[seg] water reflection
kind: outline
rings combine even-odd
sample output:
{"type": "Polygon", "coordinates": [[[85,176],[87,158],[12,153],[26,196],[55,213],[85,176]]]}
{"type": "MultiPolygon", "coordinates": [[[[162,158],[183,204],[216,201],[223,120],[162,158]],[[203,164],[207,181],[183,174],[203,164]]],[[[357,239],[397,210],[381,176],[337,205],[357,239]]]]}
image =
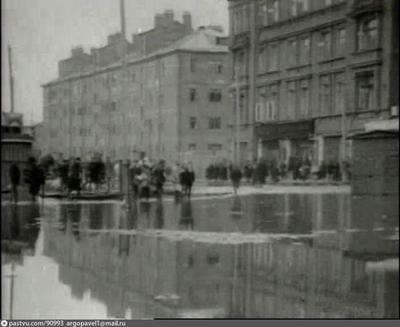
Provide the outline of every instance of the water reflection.
{"type": "Polygon", "coordinates": [[[184,199],[182,203],[181,204],[181,217],[179,223],[180,226],[182,226],[182,229],[189,230],[193,230],[194,228],[194,221],[192,211],[192,203],[190,198],[188,199],[184,199]]]}
{"type": "Polygon", "coordinates": [[[2,226],[1,230],[2,242],[2,252],[15,255],[20,256],[24,253],[31,253],[35,250],[35,245],[39,232],[39,226],[38,219],[40,216],[40,208],[38,204],[34,203],[27,206],[18,206],[12,205],[2,208],[2,226]]]}
{"type": "MultiPolygon", "coordinates": [[[[398,317],[398,209],[394,208],[397,200],[393,198],[380,199],[385,205],[379,205],[372,199],[352,198],[346,195],[259,195],[227,198],[220,201],[187,200],[172,202],[133,203],[129,209],[110,204],[65,204],[45,210],[41,227],[43,254],[52,260],[46,263],[45,274],[50,274],[52,265],[56,265],[59,284],[69,288],[71,298],[80,303],[83,310],[87,310],[96,303],[104,303],[104,311],[97,311],[97,316],[117,318],[137,318],[206,316],[206,317],[297,318],[339,317],[343,318],[398,317]],[[241,232],[243,236],[257,233],[295,235],[299,237],[266,240],[262,239],[226,238],[233,232],[241,232]],[[218,232],[206,240],[198,235],[207,235],[205,231],[218,232]],[[181,233],[194,236],[182,238],[181,233]]],[[[22,237],[21,225],[15,225],[15,215],[10,207],[2,207],[10,218],[1,222],[9,231],[2,233],[3,239],[30,239],[29,244],[35,244],[39,232],[37,223],[31,226],[36,228],[36,238],[22,237]]],[[[38,213],[31,213],[27,221],[38,213]]]]}

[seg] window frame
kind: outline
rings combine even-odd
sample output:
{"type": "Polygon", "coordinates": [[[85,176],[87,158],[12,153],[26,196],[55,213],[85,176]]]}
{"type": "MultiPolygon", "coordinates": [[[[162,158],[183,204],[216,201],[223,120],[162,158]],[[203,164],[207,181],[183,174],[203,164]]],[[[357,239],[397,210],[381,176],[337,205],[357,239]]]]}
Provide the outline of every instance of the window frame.
{"type": "Polygon", "coordinates": [[[190,116],[189,119],[189,126],[190,130],[194,130],[198,129],[197,119],[198,118],[194,116],[190,116]]]}
{"type": "MultiPolygon", "coordinates": [[[[357,112],[372,110],[376,107],[376,95],[377,85],[376,72],[373,70],[367,70],[369,71],[364,71],[356,73],[355,76],[356,97],[355,98],[355,108],[357,112]],[[367,79],[365,78],[369,78],[372,83],[372,88],[370,88],[370,95],[369,104],[367,108],[364,108],[360,106],[360,83],[362,79],[367,79]]],[[[371,85],[370,83],[369,86],[371,85]]]]}
{"type": "Polygon", "coordinates": [[[361,52],[376,49],[380,47],[380,42],[381,20],[379,15],[375,13],[376,14],[369,14],[362,16],[358,19],[357,24],[356,51],[361,52]],[[374,40],[374,44],[371,45],[371,36],[368,34],[372,31],[376,31],[375,39],[374,40]],[[373,28],[367,27],[372,21],[376,21],[376,26],[377,27],[373,28]],[[366,30],[362,28],[364,25],[364,28],[367,24],[366,30]]]}

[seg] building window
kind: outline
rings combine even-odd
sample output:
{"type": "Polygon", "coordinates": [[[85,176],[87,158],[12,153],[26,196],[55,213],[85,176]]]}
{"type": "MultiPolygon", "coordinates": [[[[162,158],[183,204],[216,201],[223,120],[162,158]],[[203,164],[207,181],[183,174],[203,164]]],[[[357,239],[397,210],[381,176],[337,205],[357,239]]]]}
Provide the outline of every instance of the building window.
{"type": "Polygon", "coordinates": [[[196,100],[196,90],[195,88],[191,88],[189,92],[190,96],[190,101],[193,102],[196,100]]]}
{"type": "Polygon", "coordinates": [[[303,65],[311,63],[310,62],[310,37],[307,36],[307,37],[302,38],[300,42],[300,64],[304,64],[303,65]]]}
{"type": "Polygon", "coordinates": [[[299,96],[300,96],[299,102],[300,102],[299,106],[300,108],[299,112],[301,117],[307,117],[309,113],[309,102],[310,96],[309,85],[309,81],[307,80],[304,80],[300,81],[300,92],[299,96]]]}
{"type": "Polygon", "coordinates": [[[276,84],[273,85],[271,85],[268,89],[268,93],[272,109],[271,116],[271,120],[277,120],[279,102],[278,91],[278,85],[276,84]]]}
{"type": "Polygon", "coordinates": [[[297,4],[298,6],[298,0],[290,0],[290,15],[294,17],[295,15],[296,17],[298,13],[297,8],[298,10],[297,4]]]}
{"type": "Polygon", "coordinates": [[[244,51],[240,51],[235,53],[234,64],[234,79],[236,76],[237,73],[239,78],[243,76],[247,73],[246,56],[244,51]]]}
{"type": "Polygon", "coordinates": [[[197,61],[197,59],[195,58],[191,58],[190,61],[190,72],[192,72],[192,73],[196,71],[197,61]]]}
{"type": "Polygon", "coordinates": [[[111,111],[116,111],[117,105],[116,107],[116,102],[112,102],[111,105],[111,111]]]}
{"type": "Polygon", "coordinates": [[[288,118],[291,119],[295,118],[296,98],[296,82],[294,81],[292,81],[287,83],[288,94],[287,95],[287,102],[288,118]]]}
{"type": "Polygon", "coordinates": [[[378,47],[378,33],[379,23],[376,17],[365,18],[359,21],[357,43],[357,47],[359,51],[363,50],[372,49],[378,47]]]}
{"type": "Polygon", "coordinates": [[[264,26],[268,25],[268,13],[267,0],[259,0],[259,13],[260,21],[262,24],[264,26]]]}
{"type": "Polygon", "coordinates": [[[298,0],[299,4],[299,12],[300,14],[305,13],[309,11],[309,0],[298,0]]]}
{"type": "Polygon", "coordinates": [[[143,120],[144,118],[144,109],[142,105],[140,108],[140,119],[143,120]]]}
{"type": "Polygon", "coordinates": [[[211,151],[215,154],[216,151],[221,151],[222,149],[222,145],[220,144],[208,144],[207,148],[209,152],[210,151],[211,151]]]}
{"type": "Polygon", "coordinates": [[[344,74],[342,73],[340,74],[336,74],[335,79],[335,98],[334,96],[335,102],[335,113],[343,113],[345,110],[346,97],[345,90],[345,81],[344,74]]]}
{"type": "Polygon", "coordinates": [[[223,70],[223,64],[220,62],[216,62],[215,66],[215,70],[217,74],[222,74],[223,70]]]}
{"type": "Polygon", "coordinates": [[[209,94],[209,102],[221,102],[222,98],[222,94],[220,90],[212,90],[209,94]]]}
{"type": "Polygon", "coordinates": [[[136,74],[133,72],[131,76],[132,80],[132,82],[135,82],[136,80],[136,74]]]}
{"type": "Polygon", "coordinates": [[[196,147],[197,147],[195,143],[190,143],[188,146],[188,150],[191,151],[196,151],[196,147]]]}
{"type": "Polygon", "coordinates": [[[341,57],[345,55],[346,51],[346,29],[343,27],[337,29],[336,34],[335,55],[338,57],[341,57]]]}
{"type": "Polygon", "coordinates": [[[331,77],[327,75],[328,76],[325,76],[321,77],[320,84],[320,102],[321,112],[323,115],[330,114],[331,112],[331,100],[332,96],[331,87],[331,77]]]}
{"type": "Polygon", "coordinates": [[[269,45],[269,49],[268,54],[269,54],[268,59],[268,71],[275,71],[279,70],[279,44],[277,43],[269,45]]]}
{"type": "Polygon", "coordinates": [[[373,72],[365,72],[367,73],[357,74],[356,77],[356,86],[357,110],[368,110],[373,109],[374,101],[374,94],[375,88],[374,77],[373,72]]]}
{"type": "Polygon", "coordinates": [[[269,24],[275,23],[279,21],[280,12],[279,9],[279,1],[277,0],[267,0],[267,11],[268,15],[267,19],[269,24]]]}
{"type": "Polygon", "coordinates": [[[328,31],[323,31],[325,32],[321,32],[320,36],[319,49],[319,54],[320,60],[327,60],[331,58],[331,33],[328,31]]]}
{"type": "Polygon", "coordinates": [[[221,118],[219,117],[211,117],[213,118],[209,118],[209,121],[208,125],[209,129],[221,129],[221,118]]]}
{"type": "Polygon", "coordinates": [[[294,66],[297,64],[297,40],[293,39],[288,41],[288,50],[287,54],[288,58],[288,65],[289,67],[294,66]]]}
{"type": "Polygon", "coordinates": [[[196,117],[190,117],[189,122],[190,129],[193,129],[191,130],[197,129],[197,121],[196,117]]]}

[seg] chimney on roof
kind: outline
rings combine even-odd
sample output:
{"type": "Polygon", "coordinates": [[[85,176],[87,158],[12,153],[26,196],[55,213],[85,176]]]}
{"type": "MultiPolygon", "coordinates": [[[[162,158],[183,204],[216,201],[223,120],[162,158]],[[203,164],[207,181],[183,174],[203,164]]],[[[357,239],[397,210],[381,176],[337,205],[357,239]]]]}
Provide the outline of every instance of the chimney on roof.
{"type": "Polygon", "coordinates": [[[192,30],[192,21],[190,12],[186,11],[184,12],[183,13],[183,23],[185,27],[185,30],[190,31],[192,30]]]}
{"type": "Polygon", "coordinates": [[[124,38],[122,34],[120,33],[114,33],[116,34],[109,35],[108,38],[108,43],[109,45],[118,43],[118,42],[123,40],[124,38]]]}
{"type": "Polygon", "coordinates": [[[123,38],[126,39],[126,28],[125,11],[125,0],[120,0],[120,17],[121,29],[121,33],[123,38]]]}
{"type": "Polygon", "coordinates": [[[162,27],[163,25],[163,15],[161,14],[156,14],[154,17],[154,26],[155,28],[162,27]]]}
{"type": "Polygon", "coordinates": [[[173,10],[169,10],[171,9],[167,10],[166,10],[164,14],[165,19],[167,24],[173,23],[174,19],[174,14],[173,10]]]}
{"type": "Polygon", "coordinates": [[[72,57],[74,57],[82,55],[84,53],[83,48],[84,47],[79,46],[77,47],[72,48],[71,53],[72,57]]]}

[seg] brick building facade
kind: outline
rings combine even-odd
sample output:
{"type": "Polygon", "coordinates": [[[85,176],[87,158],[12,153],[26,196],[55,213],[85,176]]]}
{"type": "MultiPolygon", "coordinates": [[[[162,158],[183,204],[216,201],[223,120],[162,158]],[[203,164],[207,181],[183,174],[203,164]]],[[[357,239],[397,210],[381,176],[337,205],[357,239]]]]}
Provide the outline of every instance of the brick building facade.
{"type": "Polygon", "coordinates": [[[242,159],[251,159],[255,157],[275,158],[287,164],[289,157],[309,158],[316,166],[325,161],[339,161],[349,155],[351,144],[343,141],[348,135],[364,129],[364,124],[372,120],[389,118],[392,107],[398,106],[398,96],[394,88],[398,83],[398,31],[398,2],[391,0],[377,1],[321,0],[229,0],[232,42],[231,49],[234,60],[233,76],[237,72],[240,85],[241,137],[242,159]]]}
{"type": "Polygon", "coordinates": [[[184,23],[173,21],[173,13],[168,11],[163,15],[156,15],[154,29],[133,36],[133,43],[129,43],[119,34],[109,36],[107,47],[92,49],[90,54],[84,53],[82,49],[72,49],[72,57],[59,63],[59,78],[43,86],[44,98],[44,118],[49,134],[49,152],[60,152],[67,156],[79,156],[85,159],[96,151],[116,159],[134,158],[143,150],[152,159],[164,158],[170,163],[177,161],[193,161],[201,176],[205,168],[197,159],[202,155],[208,158],[208,162],[229,157],[229,137],[227,131],[229,114],[225,108],[231,108],[228,88],[230,69],[229,52],[224,35],[217,27],[203,27],[193,32],[190,14],[185,12],[183,16],[184,23]]]}

